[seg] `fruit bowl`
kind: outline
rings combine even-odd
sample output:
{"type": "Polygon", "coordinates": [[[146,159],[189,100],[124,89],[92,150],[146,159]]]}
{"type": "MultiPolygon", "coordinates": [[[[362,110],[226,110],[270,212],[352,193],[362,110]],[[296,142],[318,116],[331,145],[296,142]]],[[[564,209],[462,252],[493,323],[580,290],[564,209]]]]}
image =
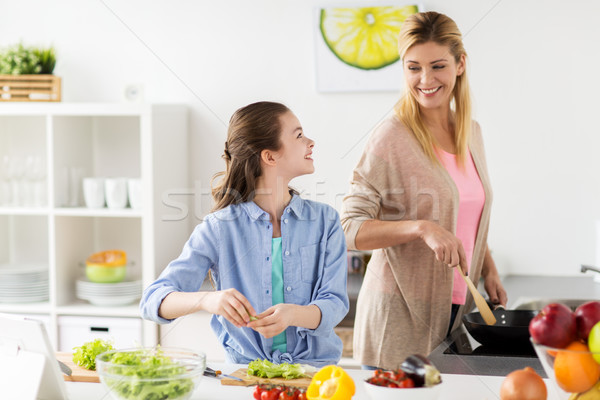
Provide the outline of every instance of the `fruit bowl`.
{"type": "Polygon", "coordinates": [[[206,367],[206,356],[202,353],[197,353],[184,349],[155,347],[157,348],[141,348],[109,351],[101,354],[96,358],[96,368],[101,381],[115,400],[154,399],[167,399],[185,400],[190,398],[198,384],[206,367]]]}
{"type": "Polygon", "coordinates": [[[574,342],[563,349],[545,346],[537,343],[531,339],[533,346],[548,378],[555,384],[558,395],[561,400],[574,400],[580,398],[585,399],[594,392],[596,393],[590,398],[600,398],[600,365],[595,359],[600,360],[600,353],[596,353],[590,352],[586,345],[581,342],[574,342]],[[584,397],[576,395],[590,392],[584,397]]]}
{"type": "Polygon", "coordinates": [[[443,382],[430,387],[406,388],[393,388],[375,385],[365,381],[363,381],[364,388],[372,400],[434,400],[438,399],[441,392],[441,389],[443,382]]]}

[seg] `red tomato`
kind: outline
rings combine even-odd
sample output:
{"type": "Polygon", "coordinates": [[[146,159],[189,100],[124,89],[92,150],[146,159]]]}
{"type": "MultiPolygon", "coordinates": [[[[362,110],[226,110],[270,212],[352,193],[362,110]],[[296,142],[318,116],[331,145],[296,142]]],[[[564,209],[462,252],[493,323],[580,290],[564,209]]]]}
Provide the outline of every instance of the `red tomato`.
{"type": "Polygon", "coordinates": [[[400,383],[399,387],[402,388],[414,388],[415,386],[414,381],[410,378],[404,378],[400,383]]]}
{"type": "Polygon", "coordinates": [[[307,392],[300,392],[298,395],[297,400],[307,400],[306,393],[307,392]]]}
{"type": "Polygon", "coordinates": [[[253,393],[253,398],[256,400],[261,400],[261,395],[263,391],[263,389],[258,385],[257,385],[253,393]]]}
{"type": "Polygon", "coordinates": [[[278,388],[273,388],[265,392],[264,390],[262,394],[261,395],[261,400],[277,400],[280,393],[280,390],[276,389],[278,388]]]}
{"type": "Polygon", "coordinates": [[[294,390],[295,389],[287,388],[281,392],[278,397],[279,400],[295,400],[298,398],[297,397],[294,390]]]}

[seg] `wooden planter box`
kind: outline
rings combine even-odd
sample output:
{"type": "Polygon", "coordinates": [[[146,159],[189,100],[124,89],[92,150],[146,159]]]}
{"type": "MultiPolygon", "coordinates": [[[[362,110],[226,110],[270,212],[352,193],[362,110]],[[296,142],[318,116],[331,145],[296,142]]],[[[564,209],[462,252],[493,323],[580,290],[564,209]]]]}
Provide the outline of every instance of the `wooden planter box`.
{"type": "Polygon", "coordinates": [[[53,75],[0,75],[0,101],[21,101],[25,102],[34,101],[51,101],[56,102],[61,101],[61,78],[53,75]]]}

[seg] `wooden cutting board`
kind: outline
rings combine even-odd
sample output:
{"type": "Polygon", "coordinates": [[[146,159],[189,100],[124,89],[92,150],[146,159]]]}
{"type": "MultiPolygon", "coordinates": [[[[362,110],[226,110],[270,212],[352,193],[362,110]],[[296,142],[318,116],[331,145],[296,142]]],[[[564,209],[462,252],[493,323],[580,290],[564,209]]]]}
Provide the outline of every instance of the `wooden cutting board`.
{"type": "Polygon", "coordinates": [[[56,352],[56,358],[60,361],[67,365],[72,371],[72,375],[68,376],[64,374],[62,374],[65,381],[76,382],[87,382],[98,383],[100,382],[99,377],[96,371],[88,370],[75,364],[72,360],[73,354],[64,352],[56,352]]]}
{"type": "Polygon", "coordinates": [[[242,386],[253,386],[259,384],[281,385],[297,387],[306,389],[310,385],[311,379],[314,374],[315,373],[307,373],[312,377],[310,378],[298,378],[294,379],[276,378],[262,378],[254,376],[247,376],[247,368],[241,368],[228,375],[230,375],[241,379],[244,381],[239,381],[224,377],[221,378],[221,385],[242,386]]]}

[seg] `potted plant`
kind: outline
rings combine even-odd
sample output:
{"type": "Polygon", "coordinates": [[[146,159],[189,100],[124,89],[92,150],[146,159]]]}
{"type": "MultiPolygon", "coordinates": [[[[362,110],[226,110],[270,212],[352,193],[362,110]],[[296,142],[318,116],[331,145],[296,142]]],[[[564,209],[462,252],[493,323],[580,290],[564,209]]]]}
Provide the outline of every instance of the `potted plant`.
{"type": "Polygon", "coordinates": [[[0,101],[61,101],[61,79],[53,74],[56,61],[55,51],[53,47],[45,48],[27,47],[21,43],[17,45],[0,50],[0,101]]]}

